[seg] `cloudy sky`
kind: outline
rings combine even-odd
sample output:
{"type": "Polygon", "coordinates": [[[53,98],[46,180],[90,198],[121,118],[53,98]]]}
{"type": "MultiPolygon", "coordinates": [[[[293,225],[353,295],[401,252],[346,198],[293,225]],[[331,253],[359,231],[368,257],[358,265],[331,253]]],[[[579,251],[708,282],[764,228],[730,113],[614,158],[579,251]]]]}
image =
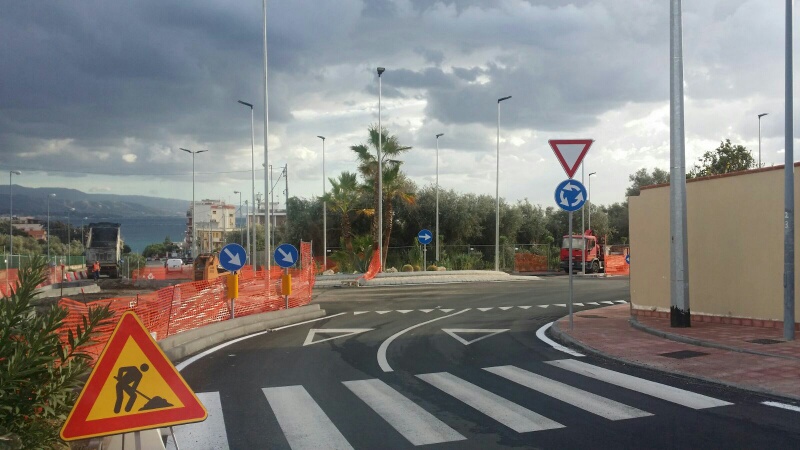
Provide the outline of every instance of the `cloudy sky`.
{"type": "MultiPolygon", "coordinates": [[[[406,155],[404,169],[420,187],[435,182],[435,133],[445,133],[440,140],[440,186],[445,189],[495,195],[496,98],[512,95],[501,110],[500,191],[503,198],[554,206],[553,189],[566,177],[546,141],[552,138],[591,138],[596,140],[585,161],[587,174],[592,171],[592,198],[598,204],[622,201],[629,175],[640,168],[669,167],[669,2],[632,0],[271,0],[268,5],[269,101],[269,156],[273,166],[289,165],[290,195],[309,197],[322,193],[322,147],[317,135],[326,135],[326,172],[329,177],[356,167],[351,146],[365,141],[367,127],[378,119],[378,83],[375,67],[384,66],[382,115],[384,127],[413,149],[406,155]]],[[[0,167],[24,172],[13,183],[29,187],[71,187],[88,192],[133,193],[191,200],[192,158],[178,148],[210,150],[196,157],[197,198],[218,198],[238,204],[234,190],[250,192],[251,149],[249,109],[237,103],[239,99],[255,104],[255,160],[259,170],[263,161],[264,93],[261,0],[199,0],[0,0],[0,167]]],[[[770,113],[762,119],[762,160],[766,165],[783,164],[784,3],[759,0],[684,0],[684,31],[687,161],[691,164],[726,138],[758,152],[758,113],[770,113]]],[[[256,172],[256,191],[264,192],[263,169],[256,172]]]]}

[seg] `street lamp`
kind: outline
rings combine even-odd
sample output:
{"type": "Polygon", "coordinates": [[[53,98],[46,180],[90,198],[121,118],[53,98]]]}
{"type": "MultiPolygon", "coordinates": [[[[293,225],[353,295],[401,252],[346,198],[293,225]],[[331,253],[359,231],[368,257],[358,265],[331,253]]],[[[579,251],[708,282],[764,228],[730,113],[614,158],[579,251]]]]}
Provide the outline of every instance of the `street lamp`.
{"type": "MultiPolygon", "coordinates": [[[[254,206],[254,220],[257,209],[255,201],[255,174],[254,151],[254,119],[253,104],[239,100],[237,102],[250,108],[251,116],[251,195],[252,203],[254,206]]],[[[250,259],[253,270],[255,273],[256,267],[255,253],[256,251],[256,228],[254,223],[253,229],[252,248],[250,251],[251,258],[250,259]]],[[[248,233],[248,241],[250,237],[248,233]]]]}
{"type": "MultiPolygon", "coordinates": [[[[239,215],[241,219],[242,209],[242,201],[241,192],[239,191],[234,191],[234,194],[239,194],[239,215]]],[[[242,244],[243,246],[244,244],[244,237],[242,236],[241,229],[240,231],[240,240],[242,244]]]]}
{"type": "Polygon", "coordinates": [[[499,217],[499,164],[500,138],[500,104],[501,102],[511,98],[511,95],[497,99],[497,126],[496,173],[496,230],[495,236],[496,240],[495,251],[495,271],[499,271],[499,228],[500,224],[499,217]]]}
{"type": "Polygon", "coordinates": [[[439,230],[439,138],[444,135],[444,133],[440,133],[435,135],[436,139],[436,213],[435,224],[436,242],[435,253],[437,264],[440,259],[439,230]]]}
{"type": "Polygon", "coordinates": [[[325,137],[320,135],[316,136],[322,140],[322,164],[323,186],[323,228],[324,232],[323,237],[323,271],[327,270],[327,203],[325,199],[326,193],[325,163],[325,137]]]}
{"type": "Polygon", "coordinates": [[[379,140],[377,152],[378,186],[378,193],[379,197],[378,206],[378,239],[379,259],[381,270],[383,272],[383,202],[382,179],[382,163],[381,159],[382,145],[381,105],[382,89],[382,80],[381,75],[386,69],[378,66],[377,71],[379,82],[379,99],[378,112],[379,126],[378,132],[379,140]]]}
{"type": "Polygon", "coordinates": [[[50,264],[50,236],[51,238],[50,231],[50,198],[56,197],[56,193],[51,193],[47,195],[47,250],[48,264],[50,264]]]}
{"type": "Polygon", "coordinates": [[[85,248],[85,244],[84,239],[85,239],[84,226],[85,221],[88,220],[88,217],[83,217],[81,221],[81,243],[85,248]]]}
{"type": "Polygon", "coordinates": [[[768,113],[762,113],[757,115],[758,119],[759,137],[758,146],[759,150],[758,157],[758,168],[761,168],[761,118],[764,116],[768,115],[768,113]]]}
{"type": "MultiPolygon", "coordinates": [[[[13,267],[13,192],[12,177],[14,174],[21,175],[21,172],[17,170],[10,170],[9,173],[9,188],[10,202],[9,225],[9,236],[10,246],[11,264],[13,267]]],[[[8,265],[7,268],[11,268],[8,265]]]]}
{"type": "Polygon", "coordinates": [[[593,172],[588,175],[588,200],[587,202],[589,206],[588,223],[588,229],[591,230],[591,176],[596,175],[596,172],[593,172]]]}
{"type": "Polygon", "coordinates": [[[66,259],[67,265],[67,266],[71,266],[71,222],[70,213],[75,211],[75,208],[69,208],[67,212],[68,224],[68,250],[66,259]]]}
{"type": "Polygon", "coordinates": [[[207,150],[202,150],[194,151],[183,148],[179,149],[192,155],[192,255],[191,255],[194,260],[197,256],[196,247],[196,229],[197,219],[195,211],[195,155],[201,153],[209,151],[207,150]]]}

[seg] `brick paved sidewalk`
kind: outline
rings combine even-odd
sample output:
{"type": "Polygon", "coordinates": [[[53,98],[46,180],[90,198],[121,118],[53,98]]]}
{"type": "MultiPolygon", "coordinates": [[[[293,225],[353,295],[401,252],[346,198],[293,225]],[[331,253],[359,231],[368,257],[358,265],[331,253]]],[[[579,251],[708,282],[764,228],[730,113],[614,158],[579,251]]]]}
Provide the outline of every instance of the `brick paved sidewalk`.
{"type": "Polygon", "coordinates": [[[800,341],[783,341],[782,330],[747,326],[706,323],[693,323],[691,328],[671,328],[667,318],[638,317],[632,324],[630,314],[630,306],[625,304],[574,313],[574,330],[570,332],[568,318],[563,318],[555,323],[552,329],[557,338],[574,344],[588,351],[630,363],[759,392],[800,400],[800,341]],[[759,339],[773,342],[761,344],[752,341],[759,339]],[[672,352],[681,352],[670,357],[672,352]]]}

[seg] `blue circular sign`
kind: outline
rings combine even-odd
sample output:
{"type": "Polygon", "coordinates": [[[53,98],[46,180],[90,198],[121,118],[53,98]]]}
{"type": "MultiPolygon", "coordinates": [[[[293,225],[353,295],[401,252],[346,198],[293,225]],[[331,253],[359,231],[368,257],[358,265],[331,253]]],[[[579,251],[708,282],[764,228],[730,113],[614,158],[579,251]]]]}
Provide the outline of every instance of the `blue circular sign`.
{"type": "Polygon", "coordinates": [[[223,247],[219,255],[219,264],[225,269],[231,272],[239,271],[246,263],[247,259],[247,254],[245,249],[241,245],[234,243],[230,243],[223,247]]]}
{"type": "Polygon", "coordinates": [[[568,179],[560,183],[555,190],[555,200],[558,206],[562,209],[571,212],[579,210],[585,204],[587,197],[587,192],[582,183],[572,179],[568,179]]]}
{"type": "Polygon", "coordinates": [[[297,248],[290,244],[284,243],[277,247],[274,252],[274,259],[277,265],[283,268],[287,268],[291,267],[295,265],[298,259],[299,255],[297,248]]]}
{"type": "Polygon", "coordinates": [[[433,237],[432,233],[428,230],[426,229],[422,229],[418,234],[418,239],[421,244],[426,245],[430,244],[432,241],[433,237]]]}
{"type": "Polygon", "coordinates": [[[630,254],[628,254],[627,256],[626,254],[625,260],[627,264],[630,264],[630,254]]]}

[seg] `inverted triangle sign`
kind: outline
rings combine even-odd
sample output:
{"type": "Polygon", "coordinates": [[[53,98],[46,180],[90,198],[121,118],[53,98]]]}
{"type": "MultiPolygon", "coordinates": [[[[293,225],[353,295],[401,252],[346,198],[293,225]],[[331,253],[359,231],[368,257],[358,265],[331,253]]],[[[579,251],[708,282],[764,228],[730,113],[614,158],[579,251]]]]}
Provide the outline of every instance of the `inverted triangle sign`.
{"type": "Polygon", "coordinates": [[[489,337],[508,331],[508,329],[441,329],[446,333],[458,341],[465,345],[469,345],[489,337]],[[482,336],[469,340],[465,339],[458,334],[477,334],[482,336]]]}
{"type": "Polygon", "coordinates": [[[550,145],[555,154],[569,178],[573,178],[577,170],[593,142],[591,139],[575,139],[573,140],[549,140],[550,145]]]}
{"type": "Polygon", "coordinates": [[[207,418],[207,411],[134,313],[128,310],[121,318],[99,358],[65,423],[60,432],[61,438],[67,441],[104,436],[202,421],[207,418]]]}
{"type": "Polygon", "coordinates": [[[313,344],[349,336],[373,330],[374,329],[361,329],[356,328],[352,329],[310,329],[308,334],[303,344],[305,346],[313,344]],[[336,334],[336,336],[315,340],[314,337],[318,334],[336,334]]]}

